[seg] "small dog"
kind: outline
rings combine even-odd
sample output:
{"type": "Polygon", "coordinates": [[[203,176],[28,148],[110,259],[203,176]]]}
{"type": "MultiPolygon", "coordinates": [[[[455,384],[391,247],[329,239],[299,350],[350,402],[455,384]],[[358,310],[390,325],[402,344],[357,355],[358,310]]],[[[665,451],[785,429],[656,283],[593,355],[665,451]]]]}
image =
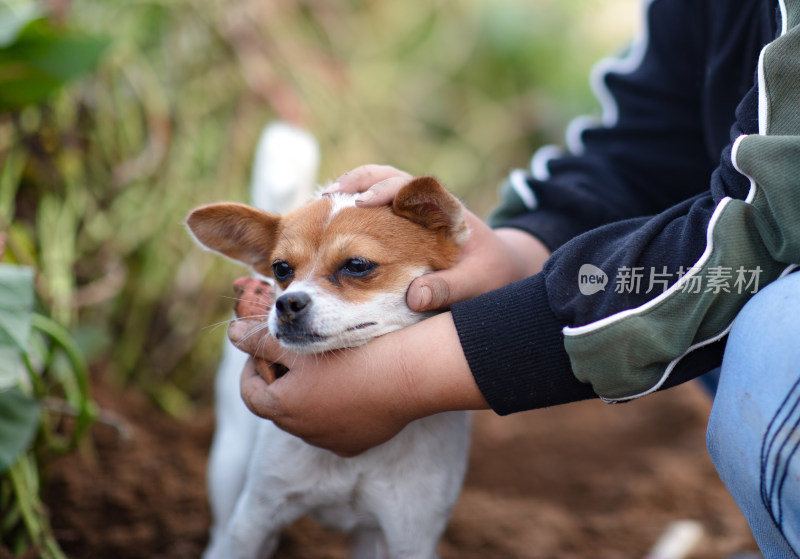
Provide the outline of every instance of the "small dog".
{"type": "MultiPolygon", "coordinates": [[[[257,273],[276,280],[276,298],[266,320],[269,332],[284,347],[296,353],[318,353],[361,345],[381,335],[417,322],[428,314],[412,312],[405,303],[407,287],[419,275],[453,266],[468,235],[461,203],[432,177],[416,177],[401,189],[390,207],[364,208],[355,206],[355,196],[341,195],[319,198],[283,216],[235,203],[214,204],[194,209],[186,221],[199,244],[249,266],[257,273]]],[[[437,546],[459,494],[465,474],[469,442],[468,412],[448,412],[413,421],[393,439],[356,457],[347,459],[307,444],[265,420],[260,422],[249,460],[246,479],[231,516],[214,535],[205,556],[209,559],[270,557],[278,545],[280,530],[304,514],[311,514],[322,523],[354,534],[352,558],[436,558],[437,546]]],[[[249,292],[251,285],[243,282],[238,289],[249,292]]]]}

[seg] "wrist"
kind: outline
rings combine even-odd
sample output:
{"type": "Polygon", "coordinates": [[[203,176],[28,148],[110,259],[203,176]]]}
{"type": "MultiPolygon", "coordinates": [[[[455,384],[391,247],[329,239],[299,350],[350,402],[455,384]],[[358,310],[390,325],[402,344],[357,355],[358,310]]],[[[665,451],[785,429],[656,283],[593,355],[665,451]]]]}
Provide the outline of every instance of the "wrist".
{"type": "Polygon", "coordinates": [[[551,253],[547,246],[536,237],[522,230],[513,228],[499,228],[494,230],[496,235],[507,247],[511,259],[515,266],[515,276],[514,282],[539,273],[551,253]]]}
{"type": "Polygon", "coordinates": [[[461,347],[460,342],[451,314],[447,311],[390,335],[397,372],[397,385],[410,414],[415,419],[441,412],[459,410],[485,409],[489,407],[477,386],[461,347]]]}

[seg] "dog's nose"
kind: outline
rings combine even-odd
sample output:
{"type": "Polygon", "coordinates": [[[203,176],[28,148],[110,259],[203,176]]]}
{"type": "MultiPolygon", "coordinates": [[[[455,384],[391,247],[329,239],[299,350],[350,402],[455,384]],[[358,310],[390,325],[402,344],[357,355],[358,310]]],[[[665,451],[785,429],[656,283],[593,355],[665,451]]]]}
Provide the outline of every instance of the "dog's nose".
{"type": "Polygon", "coordinates": [[[279,320],[284,323],[290,323],[298,320],[311,305],[311,298],[306,292],[299,292],[295,293],[288,293],[283,295],[276,300],[275,306],[279,320]]]}

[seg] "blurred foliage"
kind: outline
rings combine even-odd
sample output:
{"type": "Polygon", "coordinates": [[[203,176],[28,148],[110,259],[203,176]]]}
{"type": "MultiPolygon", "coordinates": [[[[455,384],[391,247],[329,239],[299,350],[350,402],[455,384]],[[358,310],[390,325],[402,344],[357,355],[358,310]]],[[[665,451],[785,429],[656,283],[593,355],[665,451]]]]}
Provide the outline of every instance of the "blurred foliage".
{"type": "Polygon", "coordinates": [[[365,162],[389,163],[415,173],[433,173],[480,211],[488,210],[496,185],[511,168],[525,166],[534,149],[543,143],[559,143],[568,118],[595,109],[586,80],[591,63],[624,43],[636,13],[632,0],[441,0],[425,2],[383,2],[373,0],[51,0],[34,8],[44,17],[22,25],[0,16],[0,237],[6,262],[33,267],[38,301],[57,324],[68,329],[93,369],[120,383],[135,382],[171,411],[187,410],[195,397],[208,397],[225,329],[217,324],[227,319],[231,279],[245,272],[195,248],[181,222],[194,205],[222,199],[246,200],[253,148],[264,124],[282,118],[309,128],[321,142],[323,157],[321,182],[365,162]],[[50,44],[27,57],[12,41],[16,38],[50,44]],[[29,79],[27,91],[11,80],[29,79]]]}
{"type": "Polygon", "coordinates": [[[76,450],[95,418],[95,407],[90,398],[88,369],[77,346],[66,330],[51,319],[34,311],[33,269],[0,263],[0,520],[0,549],[5,548],[18,555],[34,548],[43,559],[60,559],[64,557],[52,533],[48,516],[40,496],[40,463],[58,453],[76,450]]]}

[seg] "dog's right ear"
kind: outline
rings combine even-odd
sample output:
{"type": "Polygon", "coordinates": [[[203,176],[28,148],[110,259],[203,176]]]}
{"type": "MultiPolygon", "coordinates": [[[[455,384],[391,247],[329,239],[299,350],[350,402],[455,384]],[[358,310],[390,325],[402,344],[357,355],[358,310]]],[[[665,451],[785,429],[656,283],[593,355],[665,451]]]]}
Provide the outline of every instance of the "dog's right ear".
{"type": "Polygon", "coordinates": [[[243,204],[233,203],[219,203],[199,207],[190,212],[186,220],[187,226],[200,245],[252,267],[270,267],[269,257],[275,245],[280,218],[278,214],[264,212],[243,204]]]}
{"type": "Polygon", "coordinates": [[[461,245],[465,242],[469,234],[464,215],[464,208],[460,201],[432,176],[420,176],[412,179],[399,189],[392,203],[393,212],[431,230],[436,231],[453,240],[456,244],[461,245]]]}

